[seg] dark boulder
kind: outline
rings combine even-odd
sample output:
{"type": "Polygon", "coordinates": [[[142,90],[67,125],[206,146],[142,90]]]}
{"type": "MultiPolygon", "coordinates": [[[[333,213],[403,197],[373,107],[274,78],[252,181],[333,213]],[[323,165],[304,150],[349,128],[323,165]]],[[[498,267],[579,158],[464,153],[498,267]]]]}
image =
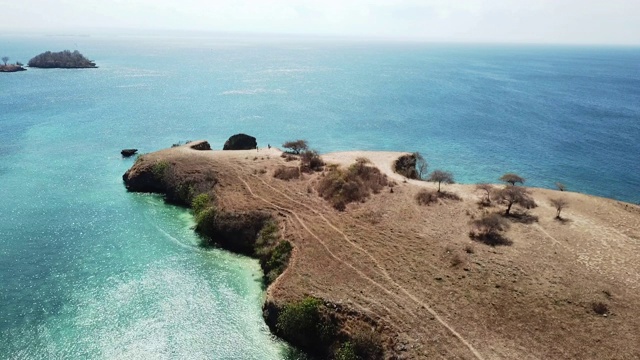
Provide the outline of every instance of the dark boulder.
{"type": "Polygon", "coordinates": [[[211,150],[210,144],[206,141],[195,141],[187,144],[191,147],[191,149],[202,151],[206,151],[211,150]]]}
{"type": "Polygon", "coordinates": [[[138,149],[124,149],[121,151],[121,155],[124,157],[129,157],[134,155],[137,153],[138,149]]]}
{"type": "Polygon", "coordinates": [[[226,141],[224,145],[223,150],[249,150],[257,148],[257,143],[256,138],[245,134],[237,134],[232,136],[226,141]]]}

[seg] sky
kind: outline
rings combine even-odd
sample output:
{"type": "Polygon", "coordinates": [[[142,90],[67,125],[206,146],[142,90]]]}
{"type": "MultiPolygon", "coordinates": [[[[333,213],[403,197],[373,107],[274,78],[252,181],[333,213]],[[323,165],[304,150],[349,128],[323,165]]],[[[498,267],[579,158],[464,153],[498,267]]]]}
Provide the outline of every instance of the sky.
{"type": "Polygon", "coordinates": [[[190,30],[220,32],[263,33],[401,39],[454,42],[543,43],[604,44],[640,44],[640,0],[365,0],[208,0],[0,0],[0,32],[39,31],[51,32],[90,29],[134,29],[190,30]]]}

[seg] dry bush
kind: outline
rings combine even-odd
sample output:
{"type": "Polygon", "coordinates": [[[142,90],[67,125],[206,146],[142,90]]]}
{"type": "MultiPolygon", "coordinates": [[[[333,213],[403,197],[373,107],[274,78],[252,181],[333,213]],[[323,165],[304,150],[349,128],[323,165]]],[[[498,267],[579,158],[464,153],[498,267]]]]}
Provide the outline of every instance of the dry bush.
{"type": "Polygon", "coordinates": [[[322,170],[323,165],[324,167],[324,162],[316,150],[305,150],[300,154],[301,166],[301,171],[305,172],[309,172],[322,170]]]}
{"type": "Polygon", "coordinates": [[[388,184],[387,177],[376,168],[362,163],[355,163],[345,170],[335,167],[331,167],[325,175],[320,178],[317,187],[318,194],[326,200],[330,202],[336,209],[343,211],[348,203],[363,201],[372,193],[379,193],[383,187],[388,184]]]}
{"type": "Polygon", "coordinates": [[[509,245],[513,242],[501,235],[501,232],[508,230],[509,224],[503,217],[498,214],[492,213],[490,214],[485,214],[482,218],[471,221],[472,230],[469,232],[469,236],[473,239],[492,246],[503,245],[509,245]]]}
{"type": "Polygon", "coordinates": [[[300,176],[300,172],[298,167],[293,167],[281,166],[277,168],[276,168],[273,175],[275,178],[286,181],[293,179],[298,179],[300,176]]]}
{"type": "Polygon", "coordinates": [[[475,252],[475,250],[473,246],[469,244],[467,244],[466,246],[465,244],[464,251],[468,254],[474,254],[475,252]]]}
{"type": "Polygon", "coordinates": [[[451,192],[447,192],[443,191],[439,192],[431,190],[426,189],[422,189],[416,194],[415,198],[419,205],[428,205],[438,202],[438,199],[446,199],[459,201],[462,200],[457,194],[451,192]]]}
{"type": "Polygon", "coordinates": [[[458,266],[464,263],[465,261],[464,257],[460,254],[458,253],[456,253],[452,256],[451,261],[451,266],[454,267],[458,266]]]}
{"type": "Polygon", "coordinates": [[[460,196],[452,192],[442,191],[438,193],[438,197],[444,199],[459,201],[463,200],[462,199],[460,196]]]}
{"type": "Polygon", "coordinates": [[[430,204],[438,201],[438,193],[435,191],[426,189],[422,189],[416,194],[415,198],[419,205],[430,205],[430,204]]]}
{"type": "Polygon", "coordinates": [[[609,313],[608,305],[603,302],[599,301],[597,302],[593,302],[591,305],[592,310],[597,314],[600,315],[605,315],[609,313]]]}

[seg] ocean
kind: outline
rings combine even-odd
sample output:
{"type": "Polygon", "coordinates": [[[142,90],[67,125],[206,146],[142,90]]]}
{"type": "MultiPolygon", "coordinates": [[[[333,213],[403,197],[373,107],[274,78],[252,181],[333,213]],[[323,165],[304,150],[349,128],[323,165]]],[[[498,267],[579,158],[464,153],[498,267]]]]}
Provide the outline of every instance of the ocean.
{"type": "Polygon", "coordinates": [[[361,149],[422,152],[432,169],[451,170],[459,183],[494,182],[505,172],[516,172],[527,179],[526,185],[553,188],[555,182],[562,182],[571,190],[638,203],[640,193],[640,48],[565,46],[437,44],[215,35],[33,35],[0,35],[0,55],[25,63],[39,52],[77,49],[98,64],[98,70],[29,69],[25,72],[0,75],[0,182],[3,194],[0,209],[0,353],[3,358],[167,359],[171,358],[262,359],[295,358],[286,345],[271,336],[260,315],[264,293],[257,261],[222,251],[199,248],[190,211],[165,204],[159,196],[127,193],[120,178],[135,160],[120,157],[120,149],[134,147],[148,153],[181,141],[205,139],[218,149],[231,134],[243,132],[257,137],[259,146],[277,146],[290,139],[305,139],[320,152],[361,149]]]}

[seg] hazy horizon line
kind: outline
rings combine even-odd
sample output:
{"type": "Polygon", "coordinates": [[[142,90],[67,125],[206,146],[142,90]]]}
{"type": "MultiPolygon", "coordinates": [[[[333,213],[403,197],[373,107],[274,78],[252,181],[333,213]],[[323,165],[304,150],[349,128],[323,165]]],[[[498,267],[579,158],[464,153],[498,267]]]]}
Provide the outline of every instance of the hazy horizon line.
{"type": "Polygon", "coordinates": [[[540,46],[611,47],[640,47],[640,43],[614,42],[609,43],[593,42],[559,42],[520,41],[482,40],[432,38],[422,37],[408,37],[396,36],[349,34],[302,33],[266,32],[205,30],[201,29],[141,28],[126,27],[114,28],[98,27],[92,28],[87,27],[67,28],[25,28],[21,29],[13,28],[9,30],[0,28],[0,37],[15,36],[81,37],[113,36],[136,37],[208,37],[212,38],[222,36],[246,39],[251,38],[263,38],[272,39],[281,38],[291,40],[307,40],[326,41],[367,42],[400,43],[447,44],[456,45],[507,45],[540,46]]]}

